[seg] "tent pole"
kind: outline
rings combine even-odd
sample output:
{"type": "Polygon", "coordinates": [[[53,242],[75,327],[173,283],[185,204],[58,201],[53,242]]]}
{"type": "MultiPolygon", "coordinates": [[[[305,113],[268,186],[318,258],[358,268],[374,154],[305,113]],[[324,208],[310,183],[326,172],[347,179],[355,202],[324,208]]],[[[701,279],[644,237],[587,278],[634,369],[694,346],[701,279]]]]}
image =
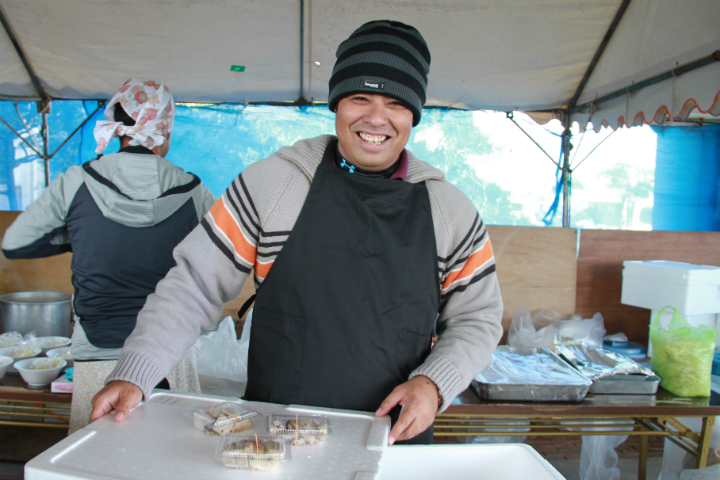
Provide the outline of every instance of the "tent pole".
{"type": "Polygon", "coordinates": [[[49,100],[38,102],[38,108],[42,108],[42,128],[41,132],[43,139],[43,156],[45,175],[45,183],[46,187],[49,186],[50,180],[49,157],[49,138],[47,114],[50,104],[49,100]]]}
{"type": "Polygon", "coordinates": [[[532,136],[528,133],[514,120],[514,116],[513,112],[506,112],[506,118],[510,119],[537,147],[544,153],[557,168],[561,168],[559,163],[548,154],[532,136]]]}
{"type": "Polygon", "coordinates": [[[298,103],[302,105],[307,102],[304,96],[304,4],[304,0],[300,0],[300,83],[298,103]]]}
{"type": "Polygon", "coordinates": [[[563,192],[563,206],[562,227],[570,227],[570,215],[571,211],[570,206],[570,199],[571,177],[572,172],[570,168],[570,152],[571,146],[570,141],[571,137],[570,124],[570,118],[566,112],[562,117],[562,122],[564,129],[562,136],[562,170],[563,192]]]}
{"type": "Polygon", "coordinates": [[[39,156],[41,156],[41,151],[40,153],[39,149],[34,146],[24,137],[8,123],[5,119],[0,116],[0,121],[1,121],[20,139],[34,152],[39,156]]]}
{"type": "Polygon", "coordinates": [[[37,76],[34,71],[10,25],[1,8],[0,9],[0,24],[1,22],[8,36],[23,64],[36,90],[41,98],[45,99],[47,95],[44,91],[37,76]]]}
{"type": "Polygon", "coordinates": [[[570,109],[574,108],[588,81],[609,42],[616,30],[629,5],[631,0],[623,0],[601,43],[596,52],[587,69],[572,98],[568,104],[568,108],[570,109]]]}
{"type": "Polygon", "coordinates": [[[623,88],[602,96],[584,104],[569,107],[568,110],[572,114],[590,107],[592,105],[597,105],[608,101],[623,95],[642,89],[657,83],[683,74],[714,63],[720,61],[720,50],[716,50],[711,54],[692,62],[676,67],[673,69],[642,81],[634,83],[627,87],[623,88]]]}

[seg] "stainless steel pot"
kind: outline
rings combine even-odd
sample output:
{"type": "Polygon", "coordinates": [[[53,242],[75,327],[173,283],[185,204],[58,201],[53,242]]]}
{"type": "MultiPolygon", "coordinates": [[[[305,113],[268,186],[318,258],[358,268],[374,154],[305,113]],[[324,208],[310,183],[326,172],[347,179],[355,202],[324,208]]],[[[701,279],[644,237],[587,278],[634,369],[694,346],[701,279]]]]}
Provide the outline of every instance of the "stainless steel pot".
{"type": "Polygon", "coordinates": [[[2,332],[17,331],[24,335],[29,332],[35,330],[38,336],[55,336],[72,337],[72,319],[71,294],[56,292],[18,292],[0,296],[0,309],[2,332]]]}

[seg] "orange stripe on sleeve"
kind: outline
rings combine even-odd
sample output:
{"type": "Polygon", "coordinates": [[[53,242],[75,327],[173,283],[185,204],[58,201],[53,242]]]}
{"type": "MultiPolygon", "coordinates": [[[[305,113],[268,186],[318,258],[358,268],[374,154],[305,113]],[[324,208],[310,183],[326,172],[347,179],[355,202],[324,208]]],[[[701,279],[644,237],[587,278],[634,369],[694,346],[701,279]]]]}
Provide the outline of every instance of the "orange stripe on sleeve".
{"type": "Polygon", "coordinates": [[[256,262],[254,266],[255,272],[256,275],[260,278],[264,279],[266,278],[268,273],[274,262],[264,263],[262,263],[256,262]]]}
{"type": "Polygon", "coordinates": [[[227,209],[221,196],[211,208],[209,212],[217,228],[222,231],[232,244],[236,254],[251,265],[255,263],[256,253],[256,247],[247,240],[232,215],[227,209]]]}
{"type": "Polygon", "coordinates": [[[469,277],[482,265],[488,261],[493,257],[493,251],[489,238],[483,247],[468,258],[461,270],[451,272],[446,279],[442,287],[443,290],[448,288],[452,283],[469,277]]]}

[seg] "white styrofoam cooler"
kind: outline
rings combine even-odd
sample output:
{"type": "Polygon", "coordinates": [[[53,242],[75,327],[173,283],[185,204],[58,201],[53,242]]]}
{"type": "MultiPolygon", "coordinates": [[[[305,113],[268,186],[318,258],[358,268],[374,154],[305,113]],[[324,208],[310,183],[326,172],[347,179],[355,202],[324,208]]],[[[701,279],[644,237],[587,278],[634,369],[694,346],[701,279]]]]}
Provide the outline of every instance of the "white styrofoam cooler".
{"type": "Polygon", "coordinates": [[[483,445],[446,445],[394,446],[387,449],[383,456],[380,480],[410,479],[415,480],[464,479],[525,479],[540,480],[563,479],[562,475],[530,446],[525,444],[487,444],[483,445]]]}
{"type": "Polygon", "coordinates": [[[332,434],[324,444],[311,447],[292,447],[292,459],[283,465],[281,470],[274,473],[237,470],[226,467],[214,456],[219,437],[208,435],[194,428],[191,409],[208,405],[241,400],[224,397],[156,390],[148,402],[144,402],[131,412],[124,422],[116,422],[108,415],[76,432],[25,464],[25,480],[105,479],[150,480],[170,479],[174,480],[259,478],[267,476],[286,479],[331,478],[354,480],[358,478],[376,479],[383,451],[386,447],[390,424],[389,417],[377,418],[371,413],[254,402],[241,402],[246,406],[263,414],[264,418],[244,433],[266,433],[264,417],[271,413],[294,415],[324,415],[331,425],[332,434]]]}
{"type": "MultiPolygon", "coordinates": [[[[390,423],[388,417],[377,418],[370,413],[298,406],[288,406],[255,402],[242,403],[264,415],[271,413],[308,415],[317,414],[327,416],[333,432],[324,444],[311,447],[291,447],[292,459],[277,472],[255,472],[226,468],[214,456],[218,437],[211,437],[195,429],[192,424],[191,409],[213,402],[239,401],[231,398],[177,392],[155,391],[151,398],[133,410],[125,421],[118,423],[107,416],[68,437],[25,464],[25,480],[122,479],[144,480],[213,478],[233,480],[251,478],[380,480],[404,478],[441,480],[446,478],[563,479],[560,474],[528,445],[488,445],[386,446],[390,423]]],[[[265,433],[265,422],[257,422],[248,432],[265,433]]]]}
{"type": "Polygon", "coordinates": [[[624,261],[621,303],[653,310],[659,310],[670,304],[686,316],[715,313],[720,312],[720,268],[712,266],[688,264],[688,263],[665,261],[624,261]]]}
{"type": "MultiPolygon", "coordinates": [[[[720,345],[720,330],[718,323],[720,308],[720,268],[712,266],[700,265],[678,262],[657,260],[655,261],[624,261],[621,303],[633,306],[650,309],[650,323],[654,320],[662,309],[667,306],[675,307],[693,326],[705,325],[718,330],[717,335],[718,345],[720,345]]],[[[668,309],[661,315],[661,323],[667,326],[674,313],[672,309],[668,309]]],[[[652,343],[648,342],[648,357],[652,357],[652,343]]]]}

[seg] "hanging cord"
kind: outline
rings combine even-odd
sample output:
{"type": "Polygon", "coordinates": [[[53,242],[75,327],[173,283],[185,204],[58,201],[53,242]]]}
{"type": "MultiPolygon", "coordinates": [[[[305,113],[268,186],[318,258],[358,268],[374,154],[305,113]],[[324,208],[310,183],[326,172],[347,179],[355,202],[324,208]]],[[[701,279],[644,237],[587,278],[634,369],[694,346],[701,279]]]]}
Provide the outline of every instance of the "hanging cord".
{"type": "Polygon", "coordinates": [[[569,163],[569,167],[570,165],[571,167],[574,160],[577,156],[579,152],[584,136],[587,131],[587,124],[585,128],[585,129],[580,136],[580,139],[576,148],[573,148],[576,150],[571,159],[569,163]]]}
{"type": "Polygon", "coordinates": [[[555,164],[559,166],[556,171],[556,181],[555,196],[553,202],[545,215],[542,220],[542,221],[546,226],[550,226],[553,222],[558,210],[559,202],[562,195],[563,183],[563,178],[562,169],[559,165],[559,161],[555,164]]]}

